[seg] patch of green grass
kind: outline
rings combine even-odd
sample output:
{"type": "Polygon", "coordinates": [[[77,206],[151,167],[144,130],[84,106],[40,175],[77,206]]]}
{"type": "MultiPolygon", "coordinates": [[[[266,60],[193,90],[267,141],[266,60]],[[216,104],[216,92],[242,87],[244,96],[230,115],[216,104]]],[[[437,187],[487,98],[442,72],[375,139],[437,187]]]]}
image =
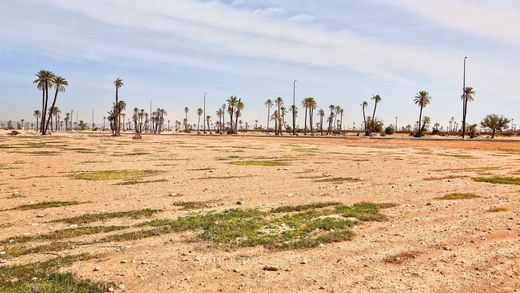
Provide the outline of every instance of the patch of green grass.
{"type": "Polygon", "coordinates": [[[169,226],[163,226],[165,227],[160,227],[152,229],[133,231],[120,234],[112,235],[103,238],[97,241],[101,243],[110,242],[114,242],[133,241],[146,238],[159,236],[165,234],[172,232],[169,226]]]}
{"type": "Polygon", "coordinates": [[[477,182],[482,182],[496,184],[516,185],[520,185],[520,178],[516,177],[501,177],[496,176],[492,177],[476,177],[472,179],[477,182]]]}
{"type": "Polygon", "coordinates": [[[447,194],[441,197],[437,197],[436,199],[441,200],[453,200],[472,199],[479,198],[479,196],[475,194],[471,193],[449,193],[451,194],[447,194]]]}
{"type": "Polygon", "coordinates": [[[76,246],[72,243],[66,242],[53,242],[53,243],[35,246],[17,246],[9,247],[4,250],[5,254],[5,257],[10,258],[17,257],[29,254],[39,253],[46,252],[46,253],[60,251],[73,248],[76,246]]]}
{"type": "Polygon", "coordinates": [[[427,177],[423,179],[426,181],[439,181],[444,180],[457,179],[461,179],[469,177],[470,176],[464,175],[448,175],[450,176],[434,177],[427,177]]]}
{"type": "Polygon", "coordinates": [[[168,180],[163,178],[164,179],[148,180],[129,180],[122,182],[114,184],[116,185],[133,185],[144,184],[157,183],[164,182],[168,182],[168,180]]]}
{"type": "Polygon", "coordinates": [[[56,292],[70,292],[85,293],[104,292],[105,288],[101,285],[89,280],[79,280],[69,273],[59,273],[57,272],[60,267],[69,266],[77,261],[83,261],[92,258],[87,255],[78,255],[76,256],[59,257],[47,261],[21,265],[7,266],[0,266],[0,292],[12,293],[17,292],[47,292],[51,293],[56,292]]]}
{"type": "Polygon", "coordinates": [[[125,180],[129,181],[134,180],[138,180],[147,177],[154,176],[158,174],[162,173],[162,171],[154,170],[108,170],[104,171],[92,171],[78,172],[71,175],[72,178],[79,180],[125,180]]]}
{"type": "Polygon", "coordinates": [[[439,156],[450,157],[461,159],[473,159],[474,157],[470,155],[464,154],[439,154],[439,156]]]}
{"type": "Polygon", "coordinates": [[[214,168],[197,168],[193,169],[189,169],[186,171],[212,171],[216,169],[214,168]]]}
{"type": "Polygon", "coordinates": [[[327,177],[325,178],[317,179],[313,180],[314,182],[323,183],[335,183],[339,184],[343,183],[359,181],[359,179],[350,177],[327,177]]]}
{"type": "Polygon", "coordinates": [[[68,206],[81,204],[81,202],[73,201],[50,201],[48,202],[44,202],[32,204],[22,205],[15,208],[13,209],[16,210],[35,210],[51,208],[68,206]]]}
{"type": "Polygon", "coordinates": [[[0,242],[0,244],[4,244],[9,243],[9,244],[24,243],[31,241],[61,240],[73,238],[85,235],[90,235],[102,233],[106,233],[120,230],[128,228],[127,226],[95,226],[93,227],[88,227],[72,228],[54,231],[50,233],[41,235],[19,236],[0,242]]]}
{"type": "Polygon", "coordinates": [[[229,162],[230,165],[241,166],[287,166],[288,164],[287,162],[283,161],[260,160],[259,160],[243,160],[239,161],[233,161],[229,162]]]}
{"type": "Polygon", "coordinates": [[[216,201],[189,201],[183,202],[185,201],[181,201],[177,202],[174,202],[173,205],[175,206],[182,207],[183,210],[188,210],[203,209],[211,207],[211,203],[212,204],[216,203],[216,201]]]}
{"type": "Polygon", "coordinates": [[[314,203],[302,205],[292,206],[284,206],[276,208],[270,211],[273,213],[282,213],[297,212],[309,210],[319,209],[328,207],[341,205],[341,203],[337,202],[322,202],[318,203],[314,203]]]}
{"type": "Polygon", "coordinates": [[[131,218],[136,219],[145,217],[149,217],[161,211],[160,210],[148,209],[143,209],[141,210],[128,211],[120,212],[111,212],[92,214],[85,214],[78,216],[69,218],[59,219],[52,222],[64,222],[70,224],[85,224],[93,222],[102,221],[118,218],[131,218]]]}
{"type": "Polygon", "coordinates": [[[354,235],[350,229],[358,221],[382,221],[387,218],[379,212],[381,206],[370,203],[361,203],[350,206],[345,206],[338,203],[318,203],[299,206],[292,206],[281,207],[268,212],[256,210],[240,210],[236,209],[219,212],[214,212],[172,219],[154,220],[148,224],[154,227],[161,227],[168,226],[171,232],[196,231],[202,230],[198,237],[204,240],[208,240],[217,244],[235,247],[245,247],[262,246],[273,249],[298,249],[315,247],[323,243],[349,240],[354,235]]]}
{"type": "Polygon", "coordinates": [[[487,171],[500,170],[500,168],[498,167],[494,167],[489,166],[485,167],[477,167],[461,168],[457,168],[439,169],[433,171],[442,172],[468,172],[487,171]]]}
{"type": "Polygon", "coordinates": [[[252,175],[249,175],[245,176],[211,176],[199,178],[198,180],[223,180],[232,179],[245,178],[249,178],[254,176],[252,175]]]}

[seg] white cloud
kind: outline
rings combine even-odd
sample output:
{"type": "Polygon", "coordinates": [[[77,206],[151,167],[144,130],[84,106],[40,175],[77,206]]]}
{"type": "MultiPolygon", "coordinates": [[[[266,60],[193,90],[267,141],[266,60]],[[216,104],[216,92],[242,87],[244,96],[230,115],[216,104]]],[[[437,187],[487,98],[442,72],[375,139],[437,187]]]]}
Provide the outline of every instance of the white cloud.
{"type": "Polygon", "coordinates": [[[516,1],[508,0],[486,1],[488,0],[423,0],[419,1],[415,0],[376,0],[376,1],[399,7],[415,14],[419,17],[448,29],[456,30],[493,40],[497,40],[518,46],[520,45],[520,2],[516,1]]]}

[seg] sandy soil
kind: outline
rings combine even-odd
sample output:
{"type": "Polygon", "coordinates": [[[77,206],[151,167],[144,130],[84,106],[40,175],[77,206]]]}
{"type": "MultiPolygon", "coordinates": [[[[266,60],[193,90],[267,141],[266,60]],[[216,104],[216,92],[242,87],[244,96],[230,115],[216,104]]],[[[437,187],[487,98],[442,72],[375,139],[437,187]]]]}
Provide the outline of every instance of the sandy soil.
{"type": "MultiPolygon", "coordinates": [[[[324,292],[483,292],[520,292],[520,185],[504,185],[476,182],[471,178],[479,176],[520,177],[520,143],[498,142],[422,141],[350,139],[306,139],[246,137],[146,136],[137,142],[128,136],[119,138],[82,134],[60,134],[42,138],[27,134],[12,137],[0,132],[0,241],[22,235],[37,235],[68,228],[68,224],[50,222],[58,219],[89,213],[136,210],[145,208],[162,209],[153,219],[173,218],[200,212],[183,210],[173,204],[179,201],[215,201],[203,211],[256,208],[265,209],[279,206],[335,201],[350,205],[361,201],[395,203],[396,207],[382,210],[390,218],[383,222],[364,222],[352,228],[356,236],[350,241],[328,244],[312,249],[280,251],[261,248],[224,248],[196,239],[194,233],[174,233],[131,241],[81,245],[81,241],[124,232],[120,231],[68,239],[79,243],[75,248],[51,253],[34,253],[7,260],[2,266],[46,260],[55,256],[88,253],[95,256],[93,260],[78,262],[61,269],[96,281],[123,284],[117,292],[216,292],[324,292]],[[73,172],[99,170],[124,170],[128,169],[165,171],[146,180],[163,179],[167,181],[133,185],[114,185],[120,181],[88,181],[71,178],[73,172]],[[232,166],[226,159],[229,155],[251,160],[262,158],[289,160],[288,167],[264,166],[232,166]],[[83,204],[37,210],[11,210],[21,205],[49,201],[74,201],[83,204]],[[359,178],[358,182],[336,183],[321,183],[299,178],[303,174],[359,178]],[[480,198],[451,201],[434,199],[450,193],[475,193],[480,198]],[[206,179],[225,176],[240,176],[232,179],[206,179]],[[265,271],[264,266],[277,267],[278,271],[265,271]],[[401,254],[397,261],[387,261],[401,254]]],[[[121,218],[102,222],[95,225],[134,225],[150,220],[121,218]]]]}

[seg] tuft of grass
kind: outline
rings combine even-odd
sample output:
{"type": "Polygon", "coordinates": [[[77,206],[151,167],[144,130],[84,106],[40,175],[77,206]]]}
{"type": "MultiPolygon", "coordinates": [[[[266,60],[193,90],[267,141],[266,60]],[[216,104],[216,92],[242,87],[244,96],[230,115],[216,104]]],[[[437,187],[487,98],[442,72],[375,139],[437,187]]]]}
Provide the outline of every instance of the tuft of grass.
{"type": "Polygon", "coordinates": [[[68,206],[81,204],[81,202],[73,201],[50,201],[48,202],[44,202],[33,204],[22,205],[15,208],[13,209],[16,210],[35,210],[51,208],[68,206]]]}
{"type": "Polygon", "coordinates": [[[94,171],[78,172],[71,175],[72,178],[79,180],[125,180],[129,181],[134,180],[138,180],[147,177],[153,176],[162,173],[162,171],[154,170],[107,170],[105,171],[94,171]]]}
{"type": "Polygon", "coordinates": [[[249,178],[253,176],[254,175],[248,175],[244,176],[211,176],[199,178],[198,180],[223,180],[234,179],[245,178],[249,178]]]}
{"type": "Polygon", "coordinates": [[[111,212],[92,214],[85,214],[78,216],[69,218],[59,219],[52,222],[64,222],[70,224],[85,224],[93,222],[102,221],[118,218],[131,218],[136,219],[144,217],[149,217],[161,211],[160,210],[150,209],[143,209],[141,210],[128,211],[118,212],[111,212]]]}
{"type": "Polygon", "coordinates": [[[133,231],[121,234],[111,235],[103,238],[98,241],[99,243],[110,242],[114,242],[133,241],[146,238],[159,236],[173,231],[167,226],[161,227],[152,229],[144,230],[133,231]]]}
{"type": "Polygon", "coordinates": [[[464,154],[439,154],[439,156],[450,157],[461,159],[473,159],[474,157],[470,155],[464,154]]]}
{"type": "Polygon", "coordinates": [[[155,183],[166,182],[169,180],[162,178],[164,179],[148,180],[129,180],[114,184],[117,185],[131,185],[146,184],[155,183]]]}
{"type": "Polygon", "coordinates": [[[388,264],[392,264],[399,265],[411,260],[415,259],[422,253],[415,251],[411,251],[413,252],[403,252],[396,255],[389,256],[384,259],[384,262],[388,264]]]}
{"type": "Polygon", "coordinates": [[[435,199],[442,200],[453,200],[472,199],[478,198],[481,197],[477,195],[472,193],[450,193],[450,194],[443,195],[445,196],[435,198],[435,199]]]}
{"type": "Polygon", "coordinates": [[[77,255],[75,256],[60,257],[45,261],[21,265],[5,266],[0,266],[0,292],[73,292],[84,293],[105,292],[103,286],[92,281],[88,280],[79,280],[69,273],[59,273],[57,272],[60,267],[70,266],[73,262],[87,260],[91,258],[89,255],[77,255]]]}
{"type": "Polygon", "coordinates": [[[149,223],[152,227],[169,227],[169,232],[201,231],[198,237],[203,240],[211,241],[219,245],[235,247],[246,247],[263,246],[270,249],[300,249],[316,247],[321,244],[348,240],[354,236],[350,228],[358,221],[381,221],[387,218],[379,212],[379,205],[370,203],[361,203],[350,206],[345,206],[338,203],[318,203],[298,206],[285,206],[267,212],[256,210],[242,210],[234,209],[221,212],[214,212],[171,219],[154,220],[149,223]],[[323,209],[326,207],[335,207],[331,209],[323,209]]]}
{"type": "Polygon", "coordinates": [[[88,227],[72,228],[54,231],[48,234],[25,236],[20,236],[16,237],[0,242],[0,244],[13,243],[13,244],[20,243],[25,243],[31,241],[59,240],[68,239],[86,235],[90,235],[102,233],[106,233],[120,230],[129,228],[126,226],[96,226],[92,227],[88,227]]]}
{"type": "Polygon", "coordinates": [[[496,184],[518,185],[520,185],[520,178],[516,177],[503,177],[496,176],[492,177],[476,177],[472,179],[477,182],[482,182],[496,184]]]}
{"type": "Polygon", "coordinates": [[[319,209],[334,206],[338,206],[342,204],[338,202],[322,202],[320,203],[314,203],[302,205],[292,206],[284,206],[276,208],[271,210],[272,213],[282,213],[297,212],[309,210],[319,209]]]}
{"type": "Polygon", "coordinates": [[[232,161],[227,164],[238,166],[287,166],[288,164],[287,162],[283,161],[262,160],[261,160],[243,160],[239,161],[232,161]]]}
{"type": "Polygon", "coordinates": [[[187,210],[204,209],[212,206],[209,206],[217,201],[189,201],[185,202],[181,201],[178,202],[174,202],[173,205],[175,206],[182,207],[183,210],[187,210]]]}
{"type": "Polygon", "coordinates": [[[437,181],[446,180],[457,179],[461,179],[469,177],[470,176],[464,175],[448,175],[450,176],[434,177],[427,177],[423,179],[426,181],[437,181]]]}
{"type": "Polygon", "coordinates": [[[335,183],[339,184],[343,183],[359,181],[359,179],[350,177],[325,177],[327,178],[316,179],[312,180],[315,182],[322,183],[335,183]]]}

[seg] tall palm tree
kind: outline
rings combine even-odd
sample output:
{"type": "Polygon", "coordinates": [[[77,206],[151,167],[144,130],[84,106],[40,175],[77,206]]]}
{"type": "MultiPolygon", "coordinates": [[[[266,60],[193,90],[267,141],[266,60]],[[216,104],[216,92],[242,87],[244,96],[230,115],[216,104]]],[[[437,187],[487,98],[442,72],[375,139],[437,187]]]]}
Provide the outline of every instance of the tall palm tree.
{"type": "Polygon", "coordinates": [[[233,118],[235,111],[235,107],[236,107],[238,102],[238,98],[235,96],[230,96],[226,101],[228,104],[227,109],[228,113],[230,116],[230,129],[233,130],[235,129],[233,123],[233,118]]]}
{"type": "Polygon", "coordinates": [[[431,98],[428,92],[426,91],[421,91],[415,96],[414,100],[415,104],[419,106],[420,107],[419,120],[419,126],[417,131],[416,136],[420,136],[424,130],[425,124],[421,125],[423,109],[431,102],[431,98]]]}
{"type": "Polygon", "coordinates": [[[365,130],[365,135],[367,135],[369,134],[368,131],[366,115],[366,111],[365,113],[367,106],[368,108],[368,103],[367,101],[363,101],[363,103],[361,105],[363,113],[364,126],[365,130]]]}
{"type": "Polygon", "coordinates": [[[32,82],[36,84],[38,89],[42,90],[42,107],[41,111],[42,115],[40,128],[40,132],[45,136],[47,116],[48,106],[48,96],[49,96],[48,92],[49,88],[52,88],[53,84],[53,80],[54,74],[47,70],[40,70],[36,75],[37,79],[32,82]]]}
{"type": "Polygon", "coordinates": [[[462,137],[465,138],[466,130],[466,122],[467,110],[467,106],[468,102],[472,102],[474,99],[474,95],[476,94],[475,90],[471,87],[466,87],[461,98],[463,102],[463,112],[462,131],[462,137]]]}
{"type": "Polygon", "coordinates": [[[341,107],[338,105],[336,105],[335,110],[336,115],[335,116],[334,127],[335,125],[336,130],[339,130],[338,118],[341,113],[341,107]]]}
{"type": "Polygon", "coordinates": [[[281,122],[280,117],[281,119],[281,108],[284,104],[283,98],[281,97],[277,97],[275,100],[275,104],[277,108],[278,117],[277,124],[277,128],[275,134],[277,135],[281,135],[282,133],[281,134],[282,129],[281,122]]]}
{"type": "Polygon", "coordinates": [[[318,114],[320,118],[320,132],[322,136],[323,134],[323,120],[325,115],[325,111],[322,109],[321,108],[318,112],[318,114]]]}
{"type": "Polygon", "coordinates": [[[189,109],[190,108],[186,107],[184,109],[185,116],[184,123],[185,128],[185,132],[188,132],[188,115],[189,109]]]}
{"type": "Polygon", "coordinates": [[[327,135],[332,134],[332,125],[334,117],[334,113],[335,107],[334,105],[329,105],[330,115],[328,119],[329,124],[328,128],[327,135]]]}
{"type": "MultiPolygon", "coordinates": [[[[114,109],[114,135],[116,136],[120,136],[120,125],[119,127],[120,121],[120,114],[117,109],[114,109]]],[[[116,90],[116,100],[114,106],[117,108],[119,104],[119,90],[124,84],[122,78],[118,78],[113,82],[116,90]]]]}
{"type": "Polygon", "coordinates": [[[36,118],[36,122],[37,130],[39,130],[39,120],[41,116],[41,112],[40,110],[36,110],[33,112],[33,116],[36,118]]]}
{"type": "Polygon", "coordinates": [[[309,120],[311,135],[314,135],[313,130],[313,121],[314,111],[317,107],[317,103],[315,99],[312,97],[310,97],[306,99],[308,99],[307,106],[309,110],[309,120]]]}
{"type": "MultiPolygon", "coordinates": [[[[68,129],[69,122],[71,118],[70,113],[67,112],[65,118],[64,117],[65,127],[66,132],[68,129]]],[[[106,117],[102,118],[104,119],[104,124],[105,122],[106,117]]]]}
{"type": "Polygon", "coordinates": [[[235,132],[238,133],[238,119],[241,114],[242,109],[243,111],[244,105],[241,99],[240,98],[236,104],[236,110],[235,117],[236,115],[235,124],[235,132]]]}
{"type": "Polygon", "coordinates": [[[307,120],[308,110],[309,98],[304,98],[302,102],[302,105],[305,111],[304,118],[304,135],[308,134],[307,133],[307,120]]]}
{"type": "Polygon", "coordinates": [[[380,95],[374,95],[372,98],[373,101],[374,99],[374,106],[371,125],[371,130],[374,131],[375,131],[375,127],[377,123],[376,116],[375,117],[376,113],[377,106],[382,100],[382,99],[380,95]]]}
{"type": "Polygon", "coordinates": [[[271,117],[270,113],[271,109],[272,108],[274,104],[272,100],[271,99],[267,99],[264,105],[266,106],[268,110],[267,121],[267,127],[266,129],[268,133],[269,131],[269,127],[270,115],[271,117]]]}
{"type": "Polygon", "coordinates": [[[197,133],[200,133],[200,120],[201,116],[203,113],[204,112],[202,108],[198,108],[197,111],[198,118],[197,127],[197,133]]]}

